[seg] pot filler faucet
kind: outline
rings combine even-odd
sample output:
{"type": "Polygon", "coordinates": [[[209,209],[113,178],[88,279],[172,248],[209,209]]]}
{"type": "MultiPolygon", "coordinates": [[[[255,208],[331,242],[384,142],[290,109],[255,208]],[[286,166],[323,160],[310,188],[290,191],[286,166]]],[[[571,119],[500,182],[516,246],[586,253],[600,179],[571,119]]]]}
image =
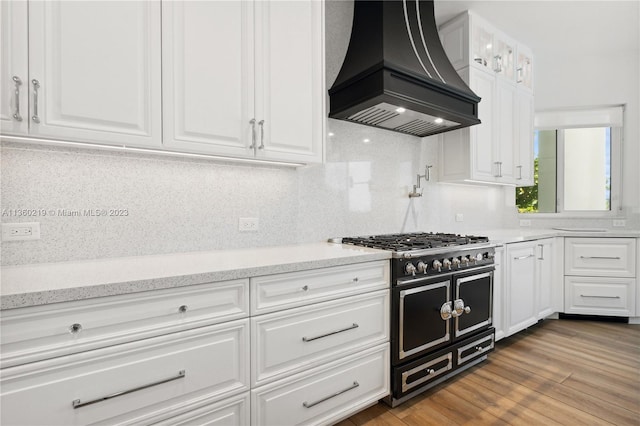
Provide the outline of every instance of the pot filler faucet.
{"type": "Polygon", "coordinates": [[[430,165],[426,165],[425,168],[425,174],[423,175],[417,174],[417,184],[413,186],[413,191],[408,194],[409,198],[422,197],[421,179],[424,178],[426,182],[430,181],[430,169],[433,167],[430,165]],[[417,191],[420,189],[420,192],[417,191]]]}

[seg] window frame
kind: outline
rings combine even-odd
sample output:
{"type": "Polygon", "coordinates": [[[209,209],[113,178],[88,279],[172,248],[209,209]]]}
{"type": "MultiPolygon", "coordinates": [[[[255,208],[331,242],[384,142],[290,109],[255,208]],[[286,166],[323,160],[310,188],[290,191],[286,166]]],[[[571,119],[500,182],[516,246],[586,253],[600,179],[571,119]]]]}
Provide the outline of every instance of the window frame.
{"type": "Polygon", "coordinates": [[[558,131],[556,151],[556,160],[557,164],[556,173],[556,213],[550,213],[517,213],[519,219],[553,219],[580,218],[609,219],[623,217],[622,204],[622,163],[624,127],[622,117],[624,113],[624,105],[618,106],[590,108],[575,110],[559,110],[542,112],[543,117],[536,116],[535,130],[554,130],[558,131]],[[564,210],[564,135],[562,130],[583,127],[611,127],[611,177],[610,210],[588,211],[564,210]],[[613,119],[598,123],[590,123],[590,120],[581,117],[598,114],[609,109],[612,111],[613,119]],[[549,119],[545,114],[557,114],[558,118],[549,119]],[[619,112],[619,121],[617,116],[619,112]]]}

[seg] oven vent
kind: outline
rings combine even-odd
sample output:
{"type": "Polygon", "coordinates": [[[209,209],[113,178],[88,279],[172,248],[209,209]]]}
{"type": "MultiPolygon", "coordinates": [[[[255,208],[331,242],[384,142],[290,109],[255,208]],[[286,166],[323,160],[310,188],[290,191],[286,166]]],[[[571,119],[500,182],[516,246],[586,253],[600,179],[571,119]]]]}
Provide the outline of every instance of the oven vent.
{"type": "Polygon", "coordinates": [[[410,122],[395,128],[393,130],[418,136],[425,136],[430,134],[437,133],[447,128],[445,126],[439,125],[434,123],[418,119],[417,119],[410,122]]]}
{"type": "Polygon", "coordinates": [[[377,125],[387,120],[395,117],[399,115],[399,113],[382,109],[375,106],[350,116],[347,119],[351,121],[355,121],[363,124],[372,125],[377,125]]]}
{"type": "Polygon", "coordinates": [[[396,131],[415,136],[422,137],[457,127],[460,123],[440,118],[416,111],[412,111],[383,102],[351,115],[346,118],[349,121],[383,128],[396,131]]]}

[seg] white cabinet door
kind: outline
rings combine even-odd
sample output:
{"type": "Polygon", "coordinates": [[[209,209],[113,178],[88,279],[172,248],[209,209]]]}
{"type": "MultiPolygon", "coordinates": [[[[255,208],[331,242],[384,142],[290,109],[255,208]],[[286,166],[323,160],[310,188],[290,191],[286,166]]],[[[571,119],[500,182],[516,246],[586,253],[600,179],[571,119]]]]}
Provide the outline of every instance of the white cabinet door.
{"type": "Polygon", "coordinates": [[[515,182],[517,186],[530,186],[534,184],[533,140],[534,136],[533,118],[534,114],[534,100],[533,95],[523,90],[517,89],[517,123],[516,121],[517,133],[514,148],[515,178],[515,182]]]}
{"type": "Polygon", "coordinates": [[[493,285],[493,326],[495,329],[495,340],[497,341],[505,337],[504,322],[504,316],[503,314],[505,302],[504,295],[504,266],[504,258],[505,252],[503,246],[495,248],[494,262],[495,272],[494,270],[493,285]]]}
{"type": "Polygon", "coordinates": [[[29,117],[28,104],[28,90],[29,86],[28,73],[28,10],[26,1],[1,1],[0,6],[0,76],[1,80],[0,87],[0,129],[2,133],[17,134],[26,134],[28,130],[29,117]]]}
{"type": "Polygon", "coordinates": [[[322,162],[323,131],[324,121],[323,107],[325,96],[324,90],[323,43],[323,2],[308,0],[256,2],[256,117],[258,121],[257,137],[259,142],[258,157],[269,159],[291,161],[322,162]]]}
{"type": "Polygon", "coordinates": [[[553,289],[554,283],[554,242],[553,238],[549,238],[536,241],[536,247],[537,257],[536,265],[537,295],[537,315],[538,319],[542,319],[554,313],[553,289]]]}
{"type": "Polygon", "coordinates": [[[508,244],[506,252],[508,265],[507,282],[505,286],[505,301],[506,307],[505,311],[506,331],[507,336],[513,334],[530,326],[537,322],[536,298],[536,256],[534,243],[508,244]]]}
{"type": "Polygon", "coordinates": [[[253,6],[252,2],[216,1],[212,2],[196,1],[162,1],[163,133],[163,144],[170,149],[211,153],[242,157],[255,155],[250,147],[252,135],[250,120],[254,117],[254,64],[253,45],[254,39],[253,6]]]}
{"type": "Polygon", "coordinates": [[[161,134],[160,5],[160,1],[130,1],[124,2],[102,1],[30,1],[29,7],[29,87],[31,91],[30,108],[31,112],[30,133],[34,136],[52,137],[57,139],[140,146],[160,146],[161,134]]]}
{"type": "Polygon", "coordinates": [[[491,74],[473,69],[471,69],[469,78],[470,86],[475,93],[482,98],[478,106],[478,117],[482,123],[471,127],[470,130],[472,158],[472,178],[475,180],[490,181],[495,181],[497,173],[495,161],[495,131],[494,127],[495,107],[495,77],[491,74]]]}
{"type": "Polygon", "coordinates": [[[495,155],[497,170],[498,181],[504,183],[512,183],[515,181],[514,170],[514,148],[516,144],[517,137],[516,132],[516,86],[503,79],[497,79],[496,92],[496,147],[497,155],[495,155]]]}

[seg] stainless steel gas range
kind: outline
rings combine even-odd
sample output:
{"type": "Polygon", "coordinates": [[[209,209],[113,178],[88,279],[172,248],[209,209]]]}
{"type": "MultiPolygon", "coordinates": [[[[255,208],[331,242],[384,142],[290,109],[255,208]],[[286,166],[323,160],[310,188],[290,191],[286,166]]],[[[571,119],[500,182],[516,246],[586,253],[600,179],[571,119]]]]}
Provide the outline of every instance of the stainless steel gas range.
{"type": "Polygon", "coordinates": [[[487,353],[494,348],[494,330],[492,326],[492,299],[495,250],[486,237],[462,236],[453,234],[413,233],[342,238],[341,243],[363,246],[392,251],[391,270],[391,394],[385,400],[390,406],[395,406],[486,359],[487,353]]]}

